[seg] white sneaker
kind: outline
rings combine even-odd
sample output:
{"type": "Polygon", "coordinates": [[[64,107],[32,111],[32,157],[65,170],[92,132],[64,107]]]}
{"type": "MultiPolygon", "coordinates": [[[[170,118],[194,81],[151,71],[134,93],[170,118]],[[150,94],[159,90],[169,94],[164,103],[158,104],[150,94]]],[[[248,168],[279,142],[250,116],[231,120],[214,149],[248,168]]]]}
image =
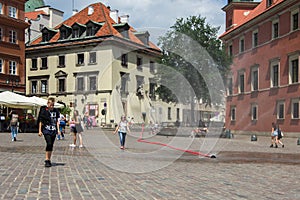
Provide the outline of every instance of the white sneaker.
{"type": "Polygon", "coordinates": [[[82,145],[78,146],[81,148],[84,146],[82,145]]]}
{"type": "Polygon", "coordinates": [[[72,147],[76,147],[76,145],[75,144],[71,144],[68,146],[72,147]]]}

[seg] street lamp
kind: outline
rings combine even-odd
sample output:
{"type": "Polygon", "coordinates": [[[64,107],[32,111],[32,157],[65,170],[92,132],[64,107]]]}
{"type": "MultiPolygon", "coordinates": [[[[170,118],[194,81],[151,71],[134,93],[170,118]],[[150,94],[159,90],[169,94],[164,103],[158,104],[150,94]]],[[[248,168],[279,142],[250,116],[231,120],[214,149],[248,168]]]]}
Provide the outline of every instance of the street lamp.
{"type": "Polygon", "coordinates": [[[20,80],[18,79],[20,78],[15,78],[13,79],[7,79],[6,82],[7,85],[11,84],[11,91],[13,92],[14,91],[14,87],[19,85],[20,80]]]}

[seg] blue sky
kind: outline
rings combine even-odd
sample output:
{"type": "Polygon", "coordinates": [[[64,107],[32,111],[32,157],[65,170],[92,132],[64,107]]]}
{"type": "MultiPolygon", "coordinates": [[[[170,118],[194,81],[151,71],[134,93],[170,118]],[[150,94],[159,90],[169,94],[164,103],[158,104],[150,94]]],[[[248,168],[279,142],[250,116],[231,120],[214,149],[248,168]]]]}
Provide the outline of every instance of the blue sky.
{"type": "MultiPolygon", "coordinates": [[[[227,0],[163,0],[165,1],[157,0],[102,0],[101,2],[113,9],[118,9],[120,15],[129,14],[129,24],[135,28],[150,28],[167,29],[174,24],[177,18],[185,18],[194,15],[200,15],[206,18],[208,23],[214,26],[220,26],[220,32],[224,31],[225,13],[221,9],[227,4],[227,0]]],[[[72,15],[72,8],[74,4],[74,9],[81,10],[91,4],[100,1],[90,0],[44,0],[46,4],[57,9],[64,11],[64,18],[67,19],[72,15]]]]}

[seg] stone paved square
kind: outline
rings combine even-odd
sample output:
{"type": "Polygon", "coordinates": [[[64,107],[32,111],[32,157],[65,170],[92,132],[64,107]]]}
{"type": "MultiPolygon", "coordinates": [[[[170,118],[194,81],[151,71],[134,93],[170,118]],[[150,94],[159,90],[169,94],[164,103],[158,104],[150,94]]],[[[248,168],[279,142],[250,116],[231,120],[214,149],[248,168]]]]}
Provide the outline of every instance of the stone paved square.
{"type": "Polygon", "coordinates": [[[126,151],[119,150],[119,140],[117,135],[113,135],[111,131],[95,128],[84,132],[84,148],[70,148],[72,137],[66,133],[66,139],[55,142],[52,160],[53,165],[50,169],[44,167],[45,142],[43,138],[38,137],[36,133],[19,133],[17,142],[11,142],[9,133],[0,133],[0,199],[26,199],[30,200],[39,199],[87,199],[131,199],[135,200],[148,199],[244,199],[289,199],[293,200],[300,199],[300,178],[299,174],[300,168],[300,147],[297,143],[297,138],[284,138],[285,148],[269,148],[270,138],[266,137],[258,137],[258,141],[250,142],[250,136],[236,136],[232,139],[172,137],[149,135],[142,135],[149,141],[153,141],[200,152],[212,147],[211,152],[217,155],[215,159],[197,156],[170,148],[157,145],[137,142],[138,133],[127,136],[126,151]],[[211,146],[205,144],[214,144],[211,146]]]}

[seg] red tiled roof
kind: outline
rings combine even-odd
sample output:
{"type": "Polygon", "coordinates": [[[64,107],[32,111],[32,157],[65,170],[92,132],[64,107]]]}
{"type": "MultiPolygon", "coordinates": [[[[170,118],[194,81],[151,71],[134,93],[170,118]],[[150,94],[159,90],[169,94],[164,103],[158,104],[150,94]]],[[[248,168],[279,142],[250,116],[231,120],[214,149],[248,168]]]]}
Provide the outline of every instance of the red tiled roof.
{"type": "MultiPolygon", "coordinates": [[[[88,6],[79,12],[55,27],[56,30],[60,28],[63,24],[71,27],[74,23],[85,24],[90,21],[96,22],[99,23],[103,23],[102,27],[101,27],[95,35],[96,36],[116,36],[122,38],[124,37],[112,26],[117,23],[110,17],[110,9],[105,6],[104,4],[100,3],[96,3],[88,6]],[[93,13],[89,15],[88,13],[89,7],[93,7],[93,13]]],[[[145,45],[132,33],[136,31],[131,27],[129,27],[128,35],[130,40],[140,45],[145,45]]],[[[52,38],[49,42],[54,42],[58,41],[60,37],[60,33],[58,31],[52,38]]],[[[31,45],[39,44],[42,40],[42,37],[40,37],[31,43],[31,45]]],[[[152,43],[150,44],[149,42],[149,46],[154,49],[159,50],[161,50],[159,48],[152,43]]]]}
{"type": "Polygon", "coordinates": [[[30,12],[25,12],[25,18],[28,18],[30,20],[36,20],[37,19],[39,15],[48,15],[43,11],[34,11],[30,12]]]}
{"type": "Polygon", "coordinates": [[[247,16],[240,16],[240,19],[235,26],[224,33],[220,36],[220,38],[226,35],[234,30],[235,30],[243,25],[248,22],[252,20],[260,15],[265,12],[271,9],[286,0],[274,0],[272,5],[268,7],[266,6],[267,4],[267,0],[263,0],[251,11],[250,12],[247,16]]]}

